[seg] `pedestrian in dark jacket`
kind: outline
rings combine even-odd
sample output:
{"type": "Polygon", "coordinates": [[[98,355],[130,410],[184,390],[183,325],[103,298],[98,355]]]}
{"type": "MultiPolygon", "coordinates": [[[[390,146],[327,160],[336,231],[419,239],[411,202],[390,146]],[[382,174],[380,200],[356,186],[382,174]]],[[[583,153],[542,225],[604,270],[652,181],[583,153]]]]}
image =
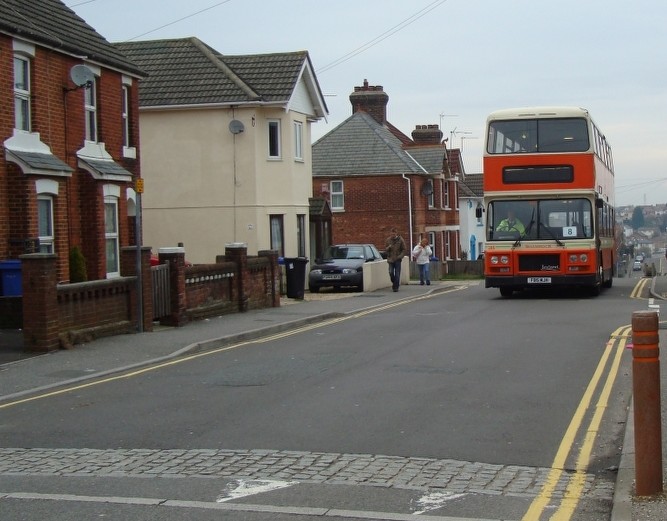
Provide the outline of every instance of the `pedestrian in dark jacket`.
{"type": "Polygon", "coordinates": [[[398,291],[400,283],[401,267],[403,257],[407,254],[407,248],[403,239],[398,233],[395,227],[391,231],[391,236],[387,238],[385,247],[386,251],[390,278],[392,283],[392,287],[394,292],[398,291]]]}

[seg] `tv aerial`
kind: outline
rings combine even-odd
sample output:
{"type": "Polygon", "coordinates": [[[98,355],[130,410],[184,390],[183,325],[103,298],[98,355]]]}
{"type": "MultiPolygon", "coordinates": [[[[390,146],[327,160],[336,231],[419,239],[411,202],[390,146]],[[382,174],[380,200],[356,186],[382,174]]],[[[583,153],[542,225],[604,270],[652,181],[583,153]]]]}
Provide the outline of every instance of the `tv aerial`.
{"type": "Polygon", "coordinates": [[[83,64],[78,64],[73,66],[70,70],[70,78],[76,87],[69,89],[64,89],[68,91],[76,90],[80,88],[89,88],[93,83],[95,76],[92,70],[83,64]]]}

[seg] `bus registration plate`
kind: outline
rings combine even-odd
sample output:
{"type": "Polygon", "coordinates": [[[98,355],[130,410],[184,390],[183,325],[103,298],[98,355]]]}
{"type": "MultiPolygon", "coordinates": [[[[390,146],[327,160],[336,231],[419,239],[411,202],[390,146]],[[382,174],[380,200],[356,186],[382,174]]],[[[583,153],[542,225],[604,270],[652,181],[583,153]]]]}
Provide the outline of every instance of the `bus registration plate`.
{"type": "Polygon", "coordinates": [[[531,284],[550,284],[552,281],[551,277],[528,277],[527,283],[531,284]]]}

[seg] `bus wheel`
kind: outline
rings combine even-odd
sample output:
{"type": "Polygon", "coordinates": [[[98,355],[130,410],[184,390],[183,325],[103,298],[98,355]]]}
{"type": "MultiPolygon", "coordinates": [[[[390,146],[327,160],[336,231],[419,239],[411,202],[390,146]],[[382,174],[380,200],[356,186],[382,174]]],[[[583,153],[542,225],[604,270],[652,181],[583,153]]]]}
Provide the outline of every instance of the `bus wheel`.
{"type": "Polygon", "coordinates": [[[591,285],[590,292],[591,296],[592,296],[596,297],[600,295],[602,285],[600,284],[596,284],[592,286],[591,285]]]}
{"type": "Polygon", "coordinates": [[[509,287],[503,287],[499,288],[501,296],[504,297],[511,297],[513,292],[513,289],[509,287]]]}

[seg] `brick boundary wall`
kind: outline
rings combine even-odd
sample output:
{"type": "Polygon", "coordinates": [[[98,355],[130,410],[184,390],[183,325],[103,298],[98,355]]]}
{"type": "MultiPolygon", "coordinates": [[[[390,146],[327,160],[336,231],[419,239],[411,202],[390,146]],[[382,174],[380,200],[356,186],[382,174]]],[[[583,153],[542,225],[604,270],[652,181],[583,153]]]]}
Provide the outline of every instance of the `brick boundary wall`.
{"type": "MultiPolygon", "coordinates": [[[[55,254],[27,254],[21,256],[23,296],[1,308],[15,311],[4,321],[8,324],[23,328],[24,348],[29,351],[48,352],[105,336],[135,332],[139,329],[139,297],[137,278],[137,247],[126,247],[121,250],[121,277],[71,284],[58,284],[55,254]]],[[[227,245],[224,256],[218,256],[216,263],[185,267],[185,253],[179,252],[160,254],[160,262],[169,262],[171,275],[171,313],[161,323],[178,327],[195,320],[253,309],[280,306],[280,274],[277,252],[272,250],[262,251],[255,257],[248,257],[245,245],[227,245]]],[[[143,247],[140,251],[143,331],[153,331],[152,286],[150,268],[150,247],[143,247]]]]}

